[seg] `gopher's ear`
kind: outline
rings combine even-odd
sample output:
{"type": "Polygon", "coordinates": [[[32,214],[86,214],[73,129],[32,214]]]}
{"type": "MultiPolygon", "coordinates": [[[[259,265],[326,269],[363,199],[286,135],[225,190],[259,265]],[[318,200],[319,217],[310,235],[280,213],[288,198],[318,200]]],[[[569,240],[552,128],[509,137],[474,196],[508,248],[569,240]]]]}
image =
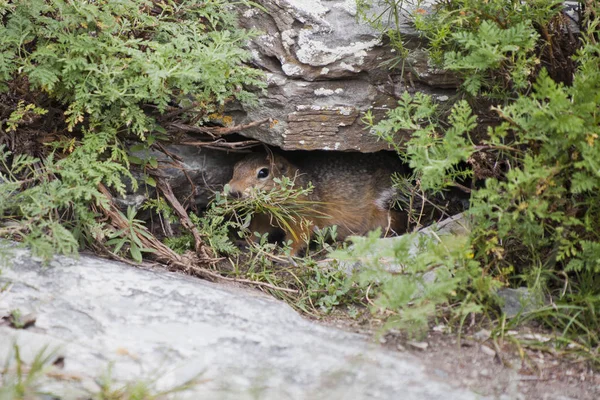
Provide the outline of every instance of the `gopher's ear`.
{"type": "Polygon", "coordinates": [[[271,165],[272,169],[276,170],[278,174],[285,175],[288,171],[288,164],[280,156],[273,154],[268,154],[267,159],[271,165]]]}
{"type": "Polygon", "coordinates": [[[284,175],[288,172],[288,165],[280,160],[277,162],[276,163],[276,167],[281,174],[284,175]]]}

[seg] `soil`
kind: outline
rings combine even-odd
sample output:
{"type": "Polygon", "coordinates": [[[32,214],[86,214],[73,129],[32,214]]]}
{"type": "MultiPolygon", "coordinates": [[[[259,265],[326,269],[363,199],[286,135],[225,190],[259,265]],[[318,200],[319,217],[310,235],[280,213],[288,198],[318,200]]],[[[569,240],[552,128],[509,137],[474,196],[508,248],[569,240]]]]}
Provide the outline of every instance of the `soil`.
{"type": "MultiPolygon", "coordinates": [[[[425,366],[427,373],[435,379],[445,381],[453,386],[466,388],[485,397],[503,400],[600,400],[600,370],[591,366],[588,361],[563,354],[553,354],[547,345],[543,351],[516,345],[517,341],[512,339],[536,338],[543,341],[550,336],[540,328],[524,326],[517,331],[511,331],[503,341],[496,340],[496,345],[489,337],[489,331],[476,327],[461,339],[455,334],[444,333],[445,327],[439,326],[431,329],[424,339],[414,340],[398,333],[391,333],[379,339],[383,346],[392,351],[409,353],[419,358],[425,366]]],[[[320,321],[331,326],[373,336],[377,330],[377,321],[353,320],[339,315],[326,318],[320,321]]]]}

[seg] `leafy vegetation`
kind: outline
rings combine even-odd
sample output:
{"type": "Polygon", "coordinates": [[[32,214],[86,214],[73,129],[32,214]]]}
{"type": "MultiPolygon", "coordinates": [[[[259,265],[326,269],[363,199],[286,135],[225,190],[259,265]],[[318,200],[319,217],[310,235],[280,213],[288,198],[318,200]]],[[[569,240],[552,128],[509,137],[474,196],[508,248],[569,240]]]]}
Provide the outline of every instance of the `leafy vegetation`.
{"type": "Polygon", "coordinates": [[[361,266],[354,277],[359,287],[372,287],[373,310],[377,312],[387,310],[394,311],[383,326],[383,330],[399,329],[414,335],[421,335],[428,330],[430,316],[435,314],[439,306],[453,304],[448,315],[464,320],[470,313],[481,313],[480,301],[496,284],[489,276],[481,275],[478,262],[472,257],[470,244],[466,237],[407,234],[395,241],[379,241],[379,232],[375,232],[367,237],[354,237],[352,249],[333,253],[338,259],[351,261],[357,259],[361,259],[361,266]]]}
{"type": "MultiPolygon", "coordinates": [[[[597,315],[600,310],[598,276],[600,256],[598,178],[598,154],[600,66],[599,21],[593,18],[586,19],[578,46],[564,50],[563,54],[578,49],[572,60],[561,65],[576,67],[570,79],[566,79],[546,58],[549,50],[560,53],[561,38],[566,35],[558,22],[562,6],[557,2],[521,2],[452,0],[438,4],[431,14],[422,9],[415,14],[415,26],[430,40],[428,49],[434,60],[463,77],[463,99],[456,102],[449,111],[442,110],[429,95],[404,93],[396,109],[390,111],[385,119],[376,124],[369,113],[364,119],[379,137],[393,145],[414,170],[414,178],[422,190],[432,193],[471,182],[471,206],[467,215],[472,231],[461,253],[446,254],[441,261],[434,258],[445,239],[437,240],[423,251],[424,261],[405,259],[411,252],[406,248],[390,250],[395,262],[425,269],[441,264],[441,273],[455,267],[448,276],[461,281],[439,292],[440,296],[412,298],[418,287],[413,281],[421,278],[419,270],[408,277],[371,271],[382,292],[377,306],[393,312],[391,320],[414,321],[423,326],[426,316],[448,311],[448,306],[434,309],[433,305],[460,304],[472,312],[482,305],[493,310],[497,301],[493,295],[499,286],[528,286],[533,295],[550,300],[549,306],[522,314],[520,320],[537,318],[559,334],[558,347],[568,343],[594,357],[599,344],[597,315]],[[478,123],[478,110],[468,101],[477,94],[490,104],[498,122],[484,130],[478,123]],[[393,141],[397,130],[410,131],[410,138],[401,145],[393,141]],[[424,298],[428,308],[419,307],[424,298]]],[[[588,5],[588,16],[598,15],[598,6],[588,5]]],[[[371,250],[356,248],[358,258],[371,250]]]]}
{"type": "MultiPolygon", "coordinates": [[[[65,122],[69,131],[86,121],[88,126],[100,125],[104,128],[124,129],[141,137],[155,128],[155,120],[145,113],[143,107],[150,104],[163,113],[171,102],[193,102],[205,105],[205,112],[212,113],[229,98],[249,99],[249,94],[239,88],[242,84],[257,83],[257,72],[239,63],[247,58],[247,53],[239,46],[248,38],[247,33],[236,28],[232,12],[225,12],[225,3],[218,1],[203,2],[187,1],[157,3],[149,1],[129,1],[75,4],[57,0],[49,3],[44,1],[19,1],[4,5],[1,11],[5,18],[0,34],[3,59],[0,75],[6,81],[26,78],[28,89],[38,90],[66,105],[65,122]]],[[[3,89],[8,90],[10,85],[4,82],[3,89]]]]}
{"type": "Polygon", "coordinates": [[[48,350],[47,346],[40,350],[29,365],[24,362],[21,356],[21,348],[15,344],[12,349],[12,352],[4,362],[0,374],[0,400],[40,398],[47,395],[41,388],[45,371],[52,363],[56,358],[55,352],[48,350]]]}
{"type": "MultiPolygon", "coordinates": [[[[155,159],[142,160],[129,153],[125,141],[134,141],[147,148],[166,136],[170,113],[175,109],[179,122],[195,126],[207,121],[209,116],[220,112],[226,101],[252,102],[253,96],[245,88],[249,86],[264,87],[259,72],[243,64],[250,54],[242,47],[252,33],[238,29],[230,3],[221,0],[123,1],[80,2],[32,0],[28,1],[0,2],[0,162],[0,215],[12,223],[0,226],[0,236],[19,238],[45,259],[55,252],[74,254],[83,243],[98,243],[113,247],[113,253],[127,248],[135,261],[141,261],[141,251],[148,251],[137,238],[142,230],[133,231],[99,221],[98,216],[110,206],[102,187],[110,188],[120,195],[124,195],[126,184],[135,189],[137,183],[130,172],[131,164],[139,165],[146,173],[157,166],[155,159]]],[[[154,187],[157,180],[147,175],[143,183],[154,187]]],[[[133,214],[120,217],[133,223],[133,214]]]]}
{"type": "MultiPolygon", "coordinates": [[[[0,400],[18,400],[56,398],[56,395],[43,388],[58,384],[64,385],[63,380],[74,379],[69,375],[62,376],[59,369],[53,365],[60,359],[56,350],[51,350],[45,346],[38,351],[31,362],[27,363],[22,356],[22,347],[14,343],[11,352],[1,365],[0,370],[0,400]]],[[[88,398],[98,400],[147,400],[172,398],[173,394],[180,393],[190,390],[202,383],[200,374],[176,386],[161,390],[155,388],[154,379],[132,381],[123,383],[117,381],[112,375],[112,363],[107,369],[96,381],[98,386],[97,390],[84,389],[88,392],[88,398]]]]}

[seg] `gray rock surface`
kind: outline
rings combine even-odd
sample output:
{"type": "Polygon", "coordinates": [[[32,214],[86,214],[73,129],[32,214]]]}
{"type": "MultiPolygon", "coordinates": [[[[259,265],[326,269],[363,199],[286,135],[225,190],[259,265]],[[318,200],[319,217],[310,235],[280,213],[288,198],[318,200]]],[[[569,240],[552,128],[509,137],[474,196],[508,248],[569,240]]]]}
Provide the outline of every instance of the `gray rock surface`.
{"type": "Polygon", "coordinates": [[[38,317],[34,327],[22,330],[0,325],[0,363],[15,340],[28,362],[42,346],[59,347],[59,354],[65,356],[63,374],[72,374],[78,378],[47,383],[48,387],[66,399],[84,398],[85,391],[99,390],[93,378],[107,371],[109,363],[113,363],[113,376],[121,380],[152,379],[158,388],[170,387],[199,374],[206,380],[192,391],[180,394],[180,398],[201,399],[428,399],[480,399],[473,393],[453,387],[427,372],[419,360],[409,355],[387,351],[363,336],[323,326],[302,318],[287,305],[254,291],[242,288],[226,287],[158,269],[147,270],[85,256],[77,260],[57,256],[48,266],[39,265],[26,250],[13,249],[12,266],[1,264],[0,287],[9,282],[9,288],[0,294],[0,316],[18,308],[23,314],[33,313],[38,317]]]}
{"type": "MultiPolygon", "coordinates": [[[[151,156],[158,160],[160,172],[171,186],[175,195],[184,206],[194,206],[201,209],[207,205],[216,192],[222,191],[224,185],[232,178],[234,164],[246,155],[244,154],[204,148],[191,145],[183,145],[172,144],[164,146],[165,150],[177,159],[174,159],[163,152],[153,151],[138,152],[134,154],[143,159],[147,159],[151,156]]],[[[151,187],[146,187],[142,185],[136,192],[130,191],[126,197],[115,199],[124,210],[129,206],[138,207],[149,198],[155,198],[155,190],[151,187]]]]}
{"type": "MultiPolygon", "coordinates": [[[[470,233],[469,222],[464,213],[460,213],[442,220],[440,223],[425,227],[417,231],[417,236],[412,239],[409,254],[416,255],[418,250],[418,241],[420,236],[466,236],[470,233]]],[[[400,236],[379,238],[371,249],[367,260],[371,259],[375,260],[380,267],[393,272],[400,272],[406,269],[405,265],[398,264],[396,257],[393,250],[399,241],[404,240],[403,238],[413,233],[408,233],[400,236]]],[[[356,270],[360,270],[365,268],[364,260],[342,260],[336,259],[335,262],[339,268],[349,274],[356,270]]],[[[436,279],[436,271],[434,270],[424,274],[425,281],[430,282],[436,279]]],[[[332,260],[328,259],[320,263],[326,265],[330,264],[332,260]]]]}
{"type": "Polygon", "coordinates": [[[520,287],[518,288],[502,288],[498,290],[497,295],[502,299],[503,303],[501,308],[503,313],[509,318],[512,318],[520,314],[526,314],[544,307],[546,302],[541,295],[535,293],[527,287],[520,287]]]}
{"type": "MultiPolygon", "coordinates": [[[[370,109],[378,117],[397,104],[396,97],[406,90],[430,93],[438,96],[441,101],[449,98],[458,82],[446,72],[433,69],[429,66],[425,52],[416,50],[407,60],[404,76],[399,68],[393,71],[381,64],[396,57],[395,51],[381,39],[379,32],[357,18],[355,0],[257,0],[264,10],[256,8],[241,10],[242,26],[262,32],[251,44],[255,64],[267,71],[268,89],[257,107],[230,109],[228,113],[234,117],[236,124],[268,118],[279,121],[271,127],[263,126],[243,131],[244,135],[287,150],[350,150],[369,152],[388,149],[387,145],[368,132],[361,120],[363,113],[370,109]]],[[[404,18],[400,23],[401,32],[415,49],[422,43],[421,39],[404,18]]],[[[376,7],[372,13],[380,12],[384,9],[376,7]]]]}
{"type": "Polygon", "coordinates": [[[223,185],[231,179],[234,164],[242,158],[244,154],[202,148],[186,145],[177,145],[173,144],[165,147],[171,152],[181,158],[181,163],[177,164],[165,158],[163,154],[157,152],[157,156],[164,160],[163,166],[168,166],[160,171],[168,176],[175,195],[181,200],[195,203],[198,207],[204,207],[212,197],[214,192],[223,190],[223,185]]]}

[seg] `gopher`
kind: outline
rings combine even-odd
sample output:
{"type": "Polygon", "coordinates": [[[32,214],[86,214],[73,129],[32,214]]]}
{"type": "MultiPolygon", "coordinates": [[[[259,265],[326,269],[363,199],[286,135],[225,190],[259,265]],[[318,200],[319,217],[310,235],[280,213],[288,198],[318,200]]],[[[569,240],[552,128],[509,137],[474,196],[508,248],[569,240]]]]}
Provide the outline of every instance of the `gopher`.
{"type": "MultiPolygon", "coordinates": [[[[302,220],[291,221],[285,232],[285,240],[292,240],[291,255],[295,255],[306,246],[314,229],[336,225],[338,238],[343,240],[350,235],[363,235],[379,227],[384,234],[404,231],[406,220],[400,214],[389,208],[397,192],[392,185],[391,175],[395,172],[404,172],[400,160],[392,154],[331,153],[291,154],[258,153],[249,155],[234,166],[233,176],[228,184],[230,188],[229,194],[234,197],[247,197],[254,189],[270,190],[276,187],[275,178],[287,177],[293,181],[295,186],[305,188],[311,183],[313,191],[304,198],[314,204],[314,211],[303,216],[302,220]]],[[[273,219],[263,215],[255,215],[250,228],[261,233],[273,232],[273,219]]]]}

